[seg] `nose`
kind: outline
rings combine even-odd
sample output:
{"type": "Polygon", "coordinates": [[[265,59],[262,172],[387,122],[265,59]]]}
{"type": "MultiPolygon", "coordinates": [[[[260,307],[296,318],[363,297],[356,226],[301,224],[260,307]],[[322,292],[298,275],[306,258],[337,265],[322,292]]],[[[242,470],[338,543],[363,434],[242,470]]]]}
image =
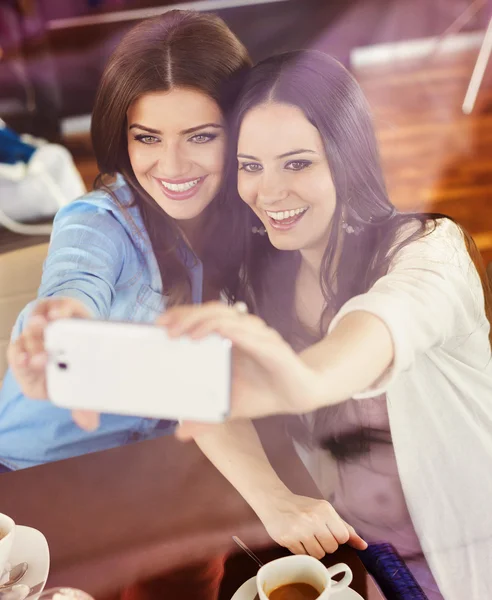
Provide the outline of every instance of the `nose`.
{"type": "Polygon", "coordinates": [[[265,169],[261,175],[260,178],[257,197],[259,202],[263,205],[271,205],[288,197],[288,191],[282,176],[274,172],[269,172],[265,169]]]}
{"type": "Polygon", "coordinates": [[[190,162],[177,145],[171,144],[165,144],[160,155],[158,163],[159,174],[170,179],[177,179],[184,176],[189,172],[190,166],[190,162]]]}

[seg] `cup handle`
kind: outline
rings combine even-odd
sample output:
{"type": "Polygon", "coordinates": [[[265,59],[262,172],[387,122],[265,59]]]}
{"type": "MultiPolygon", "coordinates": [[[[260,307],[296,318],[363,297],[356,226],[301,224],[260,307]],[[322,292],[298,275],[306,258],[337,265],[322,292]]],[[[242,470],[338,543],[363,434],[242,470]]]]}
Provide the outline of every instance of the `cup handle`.
{"type": "Polygon", "coordinates": [[[344,573],[344,577],[339,581],[332,581],[331,590],[334,593],[341,591],[349,586],[353,579],[353,575],[351,570],[348,565],[343,563],[338,564],[328,568],[327,571],[330,578],[332,579],[334,575],[344,573]]]}

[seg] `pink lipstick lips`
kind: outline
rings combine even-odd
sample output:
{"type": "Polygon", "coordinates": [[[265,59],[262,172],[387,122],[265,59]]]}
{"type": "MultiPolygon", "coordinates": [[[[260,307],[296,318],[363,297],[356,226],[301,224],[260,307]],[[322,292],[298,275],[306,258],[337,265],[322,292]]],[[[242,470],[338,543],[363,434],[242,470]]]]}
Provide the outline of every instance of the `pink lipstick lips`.
{"type": "Polygon", "coordinates": [[[281,214],[279,218],[274,218],[269,214],[267,215],[272,228],[281,231],[287,231],[293,228],[303,217],[307,211],[307,208],[301,212],[296,214],[290,215],[290,211],[286,211],[281,214]],[[285,213],[287,215],[284,217],[285,213]]]}
{"type": "Polygon", "coordinates": [[[159,178],[155,178],[164,194],[171,200],[185,200],[191,198],[197,193],[206,177],[207,176],[203,176],[191,179],[171,180],[159,178]]]}

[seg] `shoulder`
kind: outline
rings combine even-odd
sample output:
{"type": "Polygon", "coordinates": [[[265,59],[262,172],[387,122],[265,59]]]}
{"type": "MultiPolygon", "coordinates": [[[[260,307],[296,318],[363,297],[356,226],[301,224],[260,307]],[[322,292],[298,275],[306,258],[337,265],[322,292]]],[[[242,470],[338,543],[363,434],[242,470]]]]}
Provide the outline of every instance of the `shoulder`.
{"type": "Polygon", "coordinates": [[[390,278],[394,276],[406,285],[411,280],[416,284],[413,289],[416,294],[434,293],[435,287],[463,301],[468,298],[473,306],[483,308],[484,300],[484,290],[478,269],[480,258],[479,254],[470,235],[450,219],[442,218],[434,222],[430,220],[425,224],[423,232],[419,227],[420,223],[411,222],[403,227],[398,234],[396,251],[391,260],[387,274],[390,278]],[[426,286],[424,282],[432,282],[432,286],[426,286]]]}
{"type": "Polygon", "coordinates": [[[106,188],[97,189],[88,193],[60,209],[55,217],[54,226],[54,235],[66,227],[79,225],[97,229],[100,234],[104,232],[110,234],[114,232],[121,234],[125,233],[131,237],[133,236],[132,225],[136,219],[131,219],[131,214],[138,213],[138,209],[133,202],[133,195],[128,185],[119,175],[115,182],[106,188]]]}
{"type": "Polygon", "coordinates": [[[464,267],[473,263],[467,248],[465,232],[449,218],[442,218],[435,221],[431,220],[424,224],[415,219],[406,223],[398,230],[392,248],[395,252],[392,262],[392,267],[403,261],[414,260],[419,263],[427,261],[437,264],[441,263],[442,265],[464,267]]]}

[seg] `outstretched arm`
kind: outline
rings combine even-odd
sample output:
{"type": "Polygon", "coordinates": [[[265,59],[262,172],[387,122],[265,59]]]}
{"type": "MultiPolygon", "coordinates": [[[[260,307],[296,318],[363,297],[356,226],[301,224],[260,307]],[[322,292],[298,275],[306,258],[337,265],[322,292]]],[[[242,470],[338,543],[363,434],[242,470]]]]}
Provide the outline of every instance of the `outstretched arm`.
{"type": "MultiPolygon", "coordinates": [[[[340,544],[347,543],[358,549],[364,550],[368,545],[357,535],[354,529],[342,520],[330,504],[324,500],[293,494],[281,480],[270,463],[253,423],[248,420],[238,420],[206,429],[194,440],[214,465],[238,491],[253,509],[261,520],[270,536],[278,543],[296,554],[309,554],[318,558],[335,551],[340,544]]],[[[285,458],[289,461],[287,452],[283,446],[280,450],[286,454],[285,458]]]]}

